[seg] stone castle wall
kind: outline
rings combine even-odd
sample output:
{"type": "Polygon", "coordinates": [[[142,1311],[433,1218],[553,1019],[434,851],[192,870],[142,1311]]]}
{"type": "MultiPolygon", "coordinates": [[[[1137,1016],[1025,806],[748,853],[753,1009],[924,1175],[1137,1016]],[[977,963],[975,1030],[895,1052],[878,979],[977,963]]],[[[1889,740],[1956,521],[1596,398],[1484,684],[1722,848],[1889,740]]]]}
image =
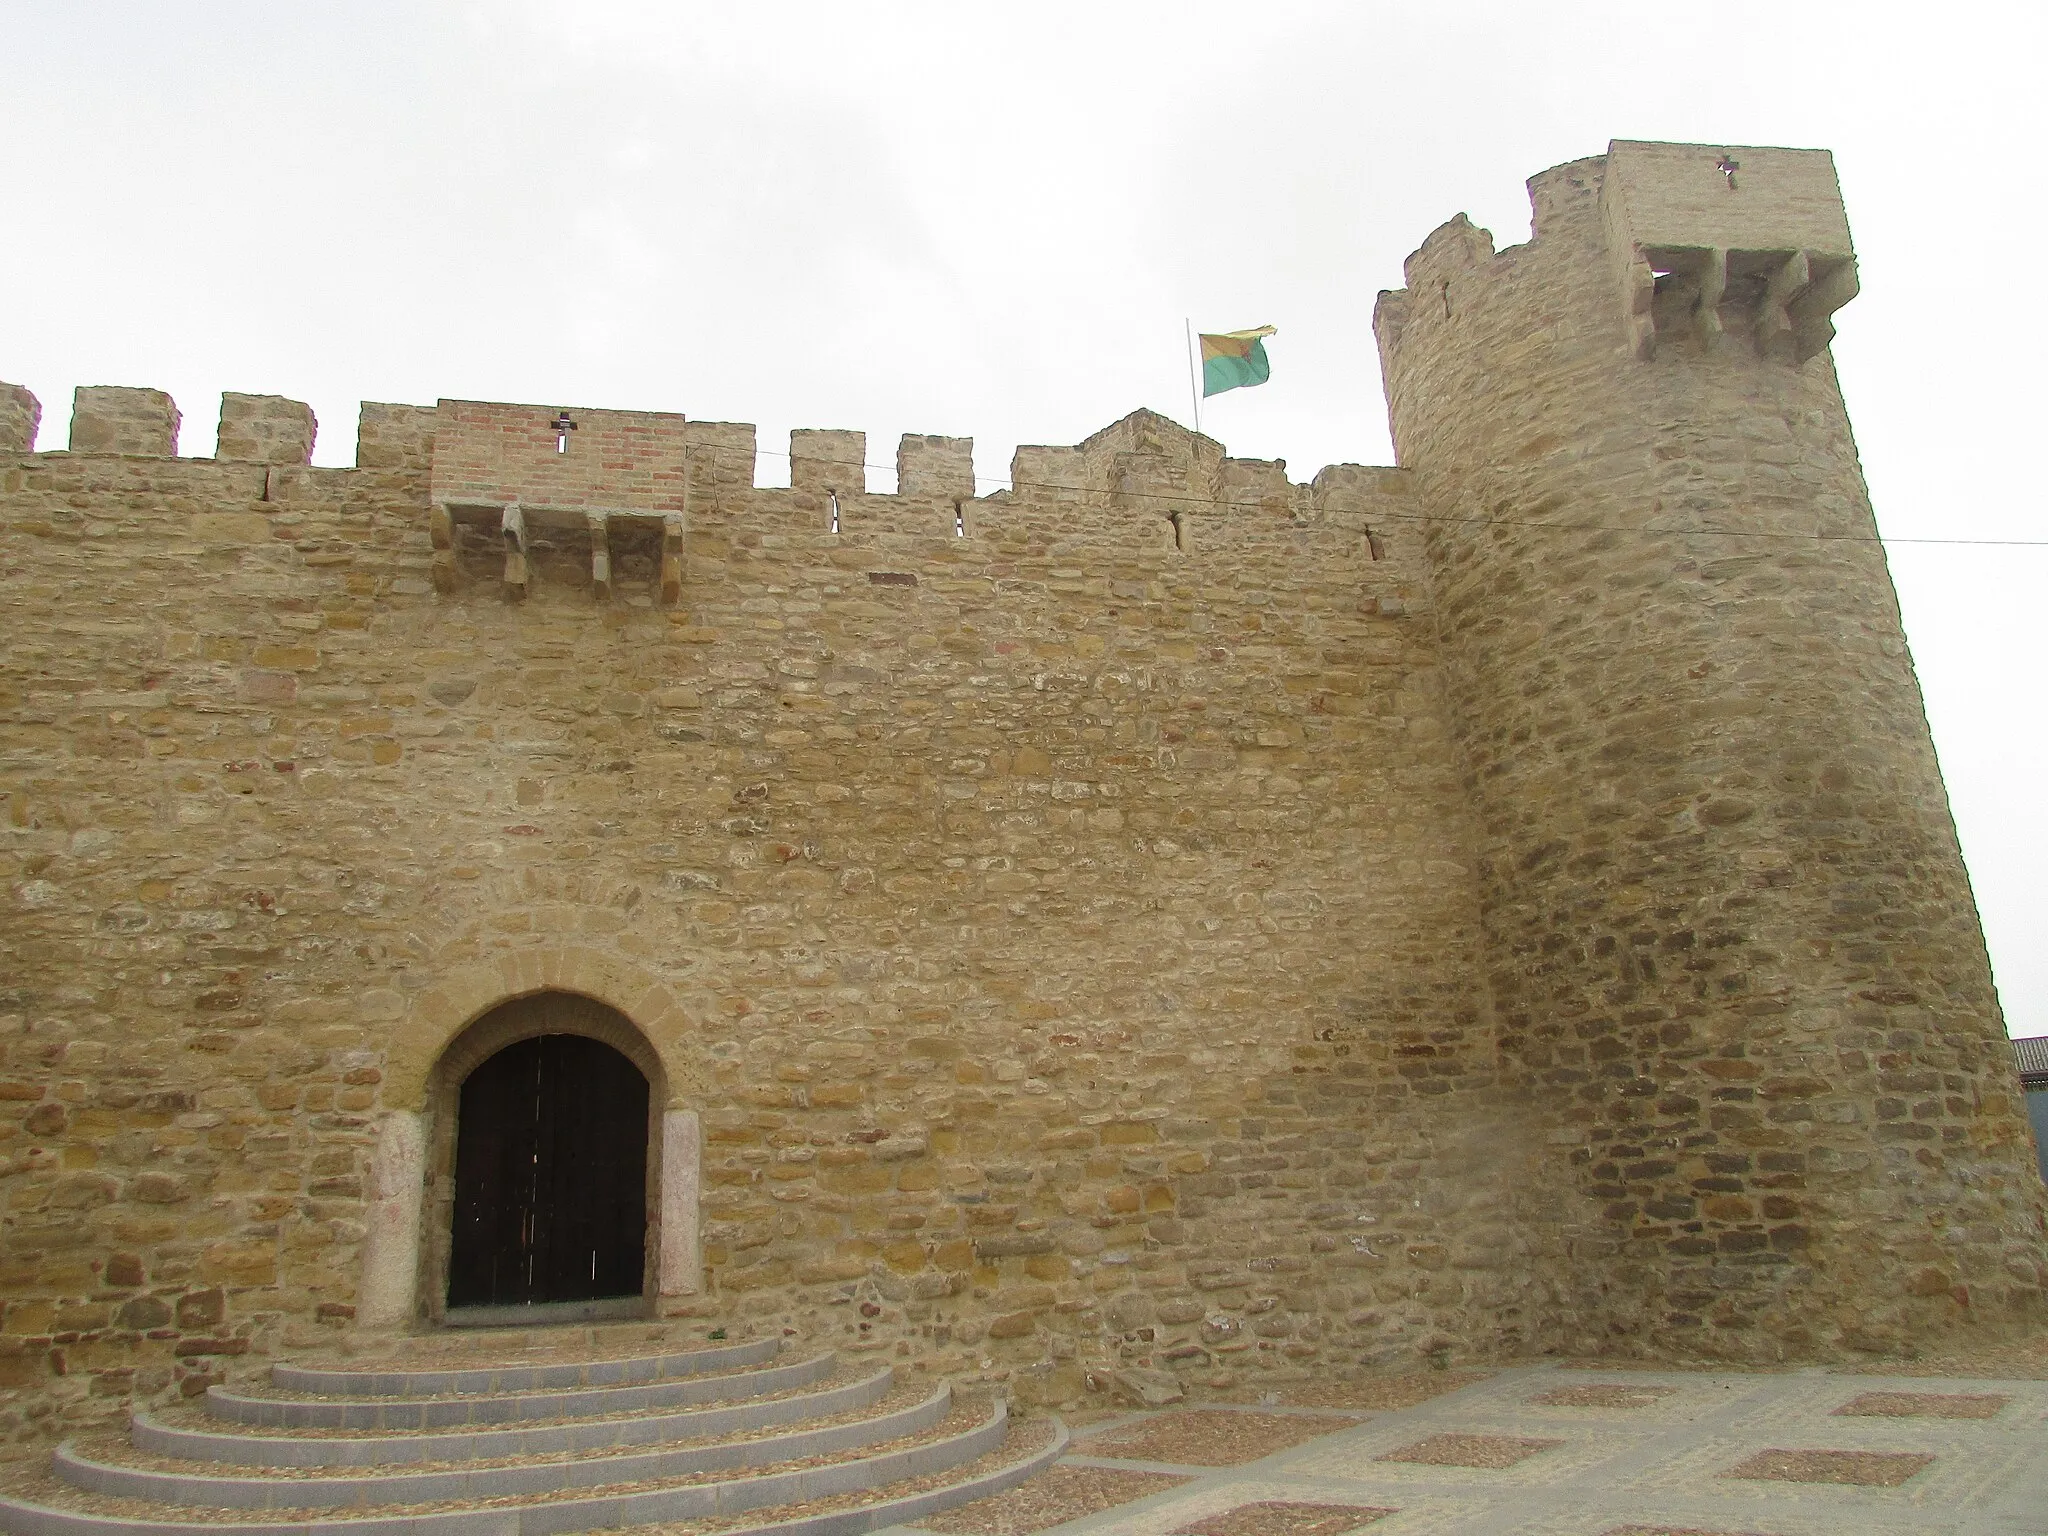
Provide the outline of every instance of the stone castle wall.
{"type": "Polygon", "coordinates": [[[434,1063],[466,1024],[505,999],[559,990],[618,1008],[648,1039],[672,1109],[701,1125],[701,1275],[667,1310],[1004,1380],[1029,1399],[1071,1401],[1095,1368],[1172,1370],[1197,1387],[1546,1348],[1757,1359],[1875,1349],[2028,1316],[2042,1284],[2041,1209],[1977,930],[1878,546],[1810,536],[1872,531],[1854,458],[1809,292],[1843,281],[1824,218],[1800,224],[1802,272],[1651,244],[1677,285],[1614,255],[1614,227],[1688,240],[1698,196],[1604,206],[1597,160],[1539,177],[1536,241],[1506,254],[1460,221],[1431,237],[1380,314],[1401,469],[1333,466],[1305,485],[1142,411],[1075,447],[1019,449],[1010,488],[977,498],[968,442],[905,437],[895,495],[868,494],[861,433],[794,433],[789,489],[755,487],[753,428],[663,415],[462,402],[363,408],[357,469],[310,469],[311,413],[275,397],[227,396],[218,461],[172,459],[178,409],[155,391],[80,391],[70,453],[31,454],[36,402],[0,391],[0,547],[15,635],[0,659],[9,966],[0,1029],[0,1409],[26,1433],[358,1338],[380,1125],[415,1111],[446,1130],[434,1063]],[[1721,282],[1733,337],[1698,335],[1678,285],[1721,282]],[[1780,546],[1714,540],[1715,519],[1802,537],[1780,546]]]}
{"type": "Polygon", "coordinates": [[[650,1030],[676,1099],[703,1119],[705,1308],[850,1343],[905,1337],[953,1367],[1023,1373],[1020,1386],[1067,1398],[1085,1365],[1132,1361],[1228,1374],[1492,1347],[1515,1326],[1493,1133],[1443,1111],[1492,1079],[1492,1052],[1468,999],[1473,916],[1404,474],[1336,469],[1308,488],[1143,414],[1075,450],[1020,455],[1020,489],[985,501],[865,494],[857,435],[787,491],[752,488],[750,431],[696,423],[681,606],[662,604],[653,547],[615,542],[610,599],[594,599],[589,527],[528,513],[525,600],[505,601],[503,543],[457,508],[444,552],[429,537],[434,412],[365,412],[362,470],[53,454],[5,470],[5,538],[16,600],[41,618],[8,659],[17,973],[5,1068],[24,1132],[8,1143],[9,1382],[149,1392],[350,1325],[376,1115],[417,1105],[432,1050],[462,1018],[419,1024],[451,971],[539,952],[632,980],[590,987],[650,1030]],[[637,990],[656,984],[675,1007],[648,1021],[637,990]]]}

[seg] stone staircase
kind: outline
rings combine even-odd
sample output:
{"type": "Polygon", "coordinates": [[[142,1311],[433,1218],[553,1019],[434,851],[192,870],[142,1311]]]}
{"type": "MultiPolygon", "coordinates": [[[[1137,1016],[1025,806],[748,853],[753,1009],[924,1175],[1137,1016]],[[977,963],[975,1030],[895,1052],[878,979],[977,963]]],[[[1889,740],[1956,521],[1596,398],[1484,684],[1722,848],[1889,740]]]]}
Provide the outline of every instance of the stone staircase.
{"type": "Polygon", "coordinates": [[[1068,1437],[1057,1421],[1012,1426],[1005,1402],[901,1383],[890,1365],[843,1364],[830,1352],[789,1357],[771,1340],[578,1360],[546,1346],[521,1363],[357,1362],[328,1367],[275,1364],[266,1392],[211,1387],[201,1405],[134,1413],[128,1434],[81,1435],[58,1446],[47,1472],[16,1480],[0,1502],[0,1530],[23,1536],[154,1536],[200,1529],[283,1536],[517,1536],[675,1523],[700,1531],[846,1536],[904,1522],[1016,1485],[1061,1455],[1068,1437]]]}

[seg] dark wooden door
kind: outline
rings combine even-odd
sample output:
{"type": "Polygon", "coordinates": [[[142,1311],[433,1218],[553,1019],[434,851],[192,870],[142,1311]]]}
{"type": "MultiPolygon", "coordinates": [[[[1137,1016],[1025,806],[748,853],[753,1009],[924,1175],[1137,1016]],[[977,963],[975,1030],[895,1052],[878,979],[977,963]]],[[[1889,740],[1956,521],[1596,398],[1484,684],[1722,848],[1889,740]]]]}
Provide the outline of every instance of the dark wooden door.
{"type": "Polygon", "coordinates": [[[598,1041],[579,1035],[542,1035],[510,1045],[478,1066],[462,1084],[458,1111],[453,1238],[448,1304],[454,1306],[567,1301],[640,1294],[643,1287],[648,1090],[644,1076],[623,1054],[598,1041]]]}

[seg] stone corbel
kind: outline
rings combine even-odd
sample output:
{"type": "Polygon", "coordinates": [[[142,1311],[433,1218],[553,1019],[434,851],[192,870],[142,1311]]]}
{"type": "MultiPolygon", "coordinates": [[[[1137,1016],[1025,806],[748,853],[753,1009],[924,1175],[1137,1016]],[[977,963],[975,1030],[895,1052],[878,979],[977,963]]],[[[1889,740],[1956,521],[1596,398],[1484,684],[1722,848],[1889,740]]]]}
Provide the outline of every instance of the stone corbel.
{"type": "Polygon", "coordinates": [[[609,518],[602,514],[593,513],[586,516],[591,543],[591,563],[594,600],[601,603],[608,601],[612,594],[611,554],[609,547],[609,518]]]}
{"type": "Polygon", "coordinates": [[[1796,251],[1783,262],[1768,279],[1758,318],[1757,347],[1762,356],[1799,364],[1827,347],[1834,337],[1831,314],[1856,295],[1859,285],[1853,260],[1837,258],[1831,263],[1806,251],[1796,251]]]}
{"type": "Polygon", "coordinates": [[[1649,263],[1638,249],[1624,271],[1624,320],[1630,354],[1638,361],[1647,361],[1655,357],[1657,342],[1654,309],[1657,276],[1649,263]]]}
{"type": "Polygon", "coordinates": [[[444,595],[455,591],[457,577],[454,522],[449,508],[444,503],[433,503],[430,508],[429,517],[430,537],[433,552],[430,573],[432,584],[436,591],[444,595]]]}
{"type": "Polygon", "coordinates": [[[1695,311],[1695,321],[1701,341],[1709,350],[1719,345],[1724,335],[1724,328],[1718,311],[1725,295],[1728,269],[1728,253],[1725,249],[1711,248],[1703,252],[1698,277],[1699,288],[1695,311]]]}
{"type": "Polygon", "coordinates": [[[1788,306],[1810,285],[1810,260],[1804,251],[1795,251],[1768,278],[1757,318],[1756,344],[1759,354],[1767,358],[1789,361],[1795,360],[1794,328],[1788,306]]]}
{"type": "Polygon", "coordinates": [[[1792,359],[1800,364],[1829,347],[1836,333],[1830,316],[1859,293],[1860,285],[1854,257],[1816,258],[1806,256],[1811,279],[1803,291],[1790,299],[1786,307],[1792,328],[1792,359]]]}
{"type": "Polygon", "coordinates": [[[503,578],[504,594],[508,600],[521,600],[527,595],[529,576],[523,513],[518,503],[510,503],[502,511],[501,529],[504,546],[504,569],[503,578]]]}
{"type": "Polygon", "coordinates": [[[680,601],[682,580],[684,520],[681,515],[671,513],[663,517],[660,568],[660,588],[661,600],[664,605],[673,606],[680,601]]]}

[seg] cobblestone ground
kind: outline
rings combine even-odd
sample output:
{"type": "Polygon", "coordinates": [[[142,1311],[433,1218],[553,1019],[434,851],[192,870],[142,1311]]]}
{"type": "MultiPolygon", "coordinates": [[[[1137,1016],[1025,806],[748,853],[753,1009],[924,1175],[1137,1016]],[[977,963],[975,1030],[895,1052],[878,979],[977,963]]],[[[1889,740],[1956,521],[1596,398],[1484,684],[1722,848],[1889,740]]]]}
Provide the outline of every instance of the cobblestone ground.
{"type": "Polygon", "coordinates": [[[1308,1536],[1530,1533],[1534,1536],[1906,1536],[2006,1536],[2048,1532],[2048,1380],[2014,1378],[1847,1375],[1818,1369],[1785,1373],[1603,1370],[1541,1366],[1510,1369],[1413,1407],[1358,1414],[1336,1429],[1331,1414],[1276,1406],[1182,1408],[1087,1425],[1053,1477],[1063,1479],[1060,1498],[1038,1498],[1031,1485],[942,1517],[946,1531],[1010,1536],[1055,1529],[1063,1536],[1308,1536]],[[1241,1415],[1258,1460],[1233,1452],[1222,1421],[1241,1415]],[[1290,1438],[1279,1423],[1297,1417],[1303,1432],[1290,1438]]]}

